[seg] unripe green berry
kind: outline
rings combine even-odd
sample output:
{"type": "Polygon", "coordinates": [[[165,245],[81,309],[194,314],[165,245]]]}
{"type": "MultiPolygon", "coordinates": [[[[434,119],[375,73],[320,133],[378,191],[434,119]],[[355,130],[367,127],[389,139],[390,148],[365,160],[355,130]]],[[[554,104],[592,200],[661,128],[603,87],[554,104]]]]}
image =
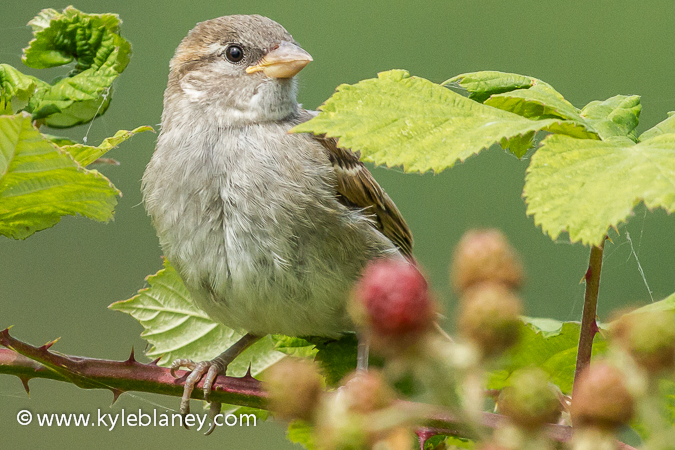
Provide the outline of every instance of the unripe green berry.
{"type": "Polygon", "coordinates": [[[459,319],[459,331],[467,338],[475,343],[482,351],[484,355],[489,356],[497,354],[514,344],[518,340],[521,323],[519,317],[523,311],[520,299],[504,285],[492,283],[484,283],[475,286],[465,292],[460,306],[459,319]]]}
{"type": "Polygon", "coordinates": [[[312,420],[323,391],[323,382],[316,364],[312,361],[296,358],[286,358],[271,367],[265,375],[265,387],[269,394],[270,402],[270,409],[276,417],[283,419],[295,419],[312,420]]]}
{"type": "Polygon", "coordinates": [[[504,235],[498,229],[468,231],[462,238],[455,250],[450,272],[451,280],[455,290],[460,294],[470,287],[483,282],[500,283],[515,289],[519,288],[523,279],[523,268],[517,253],[511,246],[504,235]]]}
{"type": "Polygon", "coordinates": [[[612,429],[628,423],[633,416],[634,406],[634,399],[626,387],[623,374],[616,368],[605,363],[595,363],[585,369],[580,375],[575,384],[571,408],[572,421],[575,426],[583,426],[605,429],[612,429]]]}
{"type": "Polygon", "coordinates": [[[537,429],[548,423],[555,423],[560,415],[561,405],[558,396],[549,384],[546,375],[542,370],[533,368],[514,373],[512,376],[510,385],[502,390],[497,402],[499,411],[510,418],[512,422],[523,429],[532,430],[537,429]]]}
{"type": "Polygon", "coordinates": [[[648,312],[625,314],[611,324],[611,338],[632,355],[636,362],[650,372],[654,373],[671,368],[675,365],[675,315],[669,311],[655,311],[648,312]]]}

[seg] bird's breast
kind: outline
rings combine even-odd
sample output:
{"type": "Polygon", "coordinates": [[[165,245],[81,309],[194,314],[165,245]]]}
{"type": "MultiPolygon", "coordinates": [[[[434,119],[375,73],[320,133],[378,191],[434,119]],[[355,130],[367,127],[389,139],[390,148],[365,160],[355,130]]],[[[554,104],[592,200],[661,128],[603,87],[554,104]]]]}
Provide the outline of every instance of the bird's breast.
{"type": "Polygon", "coordinates": [[[270,125],[222,131],[216,134],[193,128],[191,139],[164,133],[144,177],[144,197],[165,254],[178,269],[195,302],[213,318],[227,325],[251,332],[299,335],[334,334],[349,328],[344,306],[348,290],[364,264],[364,242],[352,223],[353,217],[336,203],[331,166],[319,146],[305,136],[287,134],[288,126],[270,125]]]}

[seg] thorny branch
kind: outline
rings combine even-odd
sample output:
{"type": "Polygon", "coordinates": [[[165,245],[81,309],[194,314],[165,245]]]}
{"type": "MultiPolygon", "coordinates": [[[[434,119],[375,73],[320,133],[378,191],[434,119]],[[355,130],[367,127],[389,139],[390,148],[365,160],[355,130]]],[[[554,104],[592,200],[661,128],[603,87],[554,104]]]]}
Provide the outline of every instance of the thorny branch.
{"type": "MultiPolygon", "coordinates": [[[[52,341],[40,347],[34,347],[10,336],[8,328],[0,333],[0,344],[7,349],[0,349],[0,373],[18,376],[28,392],[28,380],[35,378],[43,378],[72,383],[84,389],[107,389],[113,392],[115,401],[123,392],[132,391],[155,393],[180,397],[183,392],[183,383],[188,372],[184,371],[177,371],[179,378],[171,376],[169,369],[157,366],[157,360],[146,364],[136,361],[133,350],[126,361],[105,360],[67,355],[51,352],[50,347],[57,341],[52,341]]],[[[219,375],[214,384],[210,400],[225,403],[258,408],[266,408],[269,396],[262,388],[261,383],[249,374],[243,377],[237,378],[219,375]]],[[[460,435],[465,428],[461,420],[439,409],[427,417],[427,423],[418,429],[418,436],[428,438],[437,434],[460,435]]],[[[547,426],[547,432],[550,438],[559,442],[568,442],[572,437],[573,429],[567,426],[551,424],[547,426]]],[[[497,428],[508,420],[505,416],[485,412],[482,416],[482,425],[489,428],[497,428]]],[[[201,381],[192,393],[192,398],[203,399],[203,394],[201,381]]],[[[418,409],[410,402],[400,401],[400,405],[405,408],[418,409]]],[[[622,443],[617,443],[622,450],[634,450],[634,448],[622,443]]]]}

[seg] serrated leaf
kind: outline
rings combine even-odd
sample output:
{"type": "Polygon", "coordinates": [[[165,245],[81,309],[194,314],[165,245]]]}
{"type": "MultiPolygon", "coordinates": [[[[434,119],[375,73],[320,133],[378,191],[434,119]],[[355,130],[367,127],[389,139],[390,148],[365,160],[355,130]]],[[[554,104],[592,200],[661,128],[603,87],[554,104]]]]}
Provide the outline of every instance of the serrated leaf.
{"type": "Polygon", "coordinates": [[[44,87],[48,84],[38,79],[24,74],[13,67],[6,64],[0,64],[0,115],[8,114],[9,115],[14,114],[26,108],[32,95],[36,92],[39,86],[44,87]]]}
{"type": "Polygon", "coordinates": [[[63,146],[62,149],[66,151],[82,166],[87,166],[120,144],[138,133],[149,131],[154,131],[152,127],[148,126],[141,126],[131,131],[123,130],[119,130],[114,136],[107,138],[97,147],[80,144],[68,145],[63,146]]]}
{"type": "Polygon", "coordinates": [[[632,141],[636,141],[635,130],[639,122],[639,117],[641,110],[640,97],[635,95],[631,96],[622,95],[618,95],[603,101],[592,101],[581,110],[581,114],[599,135],[604,140],[615,137],[629,137],[632,141]]]}
{"type": "Polygon", "coordinates": [[[448,87],[459,86],[469,92],[469,98],[482,103],[492,95],[512,91],[518,89],[526,89],[533,85],[537,80],[531,77],[510,73],[506,73],[495,71],[482,71],[478,72],[462,74],[454,77],[441,84],[448,87]]]}
{"type": "Polygon", "coordinates": [[[648,208],[662,207],[669,212],[675,210],[675,134],[663,134],[636,144],[625,138],[616,138],[609,141],[600,141],[570,138],[566,136],[552,135],[546,137],[541,147],[533,156],[527,172],[523,194],[528,205],[526,214],[534,216],[535,223],[554,240],[564,231],[568,232],[572,242],[580,241],[587,245],[600,245],[610,226],[616,226],[630,215],[634,207],[642,200],[648,208]]]}
{"type": "Polygon", "coordinates": [[[119,191],[100,173],[83,169],[66,153],[61,151],[42,136],[32,124],[31,117],[24,113],[12,116],[0,116],[0,234],[17,239],[23,239],[36,232],[55,225],[65,215],[81,215],[99,221],[107,221],[112,218],[119,191]]]}
{"type": "Polygon", "coordinates": [[[359,150],[364,160],[388,166],[402,166],[406,172],[441,171],[497,143],[504,149],[508,148],[517,156],[523,156],[532,143],[532,139],[537,131],[554,131],[581,137],[594,137],[591,133],[577,123],[558,119],[532,120],[478,103],[422,78],[412,77],[404,70],[394,70],[378,74],[378,78],[361,81],[355,85],[343,85],[320,107],[321,113],[309,121],[294,127],[293,132],[310,132],[339,138],[339,145],[359,150]]]}
{"type": "MultiPolygon", "coordinates": [[[[189,293],[176,270],[165,258],[163,269],[146,279],[151,287],[140,290],[138,294],[130,299],[111,304],[108,308],[129,314],[141,323],[145,330],[140,335],[153,346],[145,353],[150,357],[161,356],[160,365],[169,365],[173,360],[185,358],[200,361],[211,360],[235,343],[243,334],[213,321],[193,304],[189,293]]],[[[232,362],[227,369],[227,375],[239,377],[245,375],[250,365],[252,375],[256,375],[283,358],[284,354],[276,350],[274,341],[271,336],[267,336],[251,346],[232,362]]]]}
{"type": "Polygon", "coordinates": [[[85,14],[69,6],[61,13],[51,10],[45,10],[29,23],[33,28],[35,37],[24,51],[23,61],[27,65],[37,68],[53,67],[77,61],[75,68],[67,76],[60,79],[53,85],[41,82],[33,92],[24,110],[32,113],[35,120],[42,120],[51,127],[64,128],[88,122],[107,111],[110,101],[110,90],[113,82],[125,68],[130,60],[131,45],[119,35],[119,26],[121,22],[116,14],[85,14]]]}
{"type": "MultiPolygon", "coordinates": [[[[523,318],[519,343],[506,353],[504,360],[500,369],[490,373],[488,381],[488,389],[501,389],[508,385],[509,377],[517,370],[532,366],[539,367],[549,375],[550,381],[558,386],[565,393],[571,392],[576,364],[576,357],[580,331],[580,322],[561,322],[550,319],[541,319],[523,318]]],[[[607,342],[600,334],[596,334],[593,347],[593,356],[605,353],[607,349],[607,342]]]]}
{"type": "Polygon", "coordinates": [[[668,112],[668,118],[643,133],[639,137],[638,141],[644,141],[652,138],[662,134],[675,133],[675,112],[668,112]]]}

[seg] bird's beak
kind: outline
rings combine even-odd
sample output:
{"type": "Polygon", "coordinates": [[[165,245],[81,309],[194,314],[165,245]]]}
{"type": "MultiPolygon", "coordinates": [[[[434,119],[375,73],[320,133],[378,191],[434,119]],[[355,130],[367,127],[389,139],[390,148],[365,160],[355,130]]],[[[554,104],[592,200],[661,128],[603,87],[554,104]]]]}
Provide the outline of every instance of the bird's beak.
{"type": "Polygon", "coordinates": [[[246,72],[250,74],[262,71],[268,77],[285,79],[292,78],[310,62],[313,60],[310,54],[298,46],[290,42],[282,41],[277,47],[266,54],[258,64],[246,68],[246,72]]]}

